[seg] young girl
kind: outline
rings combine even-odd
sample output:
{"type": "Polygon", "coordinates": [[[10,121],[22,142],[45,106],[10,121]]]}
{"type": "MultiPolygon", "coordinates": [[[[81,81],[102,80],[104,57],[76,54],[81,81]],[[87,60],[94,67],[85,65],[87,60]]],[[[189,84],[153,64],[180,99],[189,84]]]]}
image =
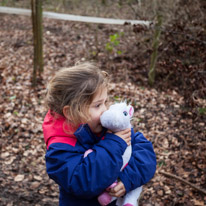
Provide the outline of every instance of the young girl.
{"type": "MultiPolygon", "coordinates": [[[[154,175],[156,168],[156,157],[151,143],[140,133],[134,133],[133,129],[128,129],[115,133],[111,133],[101,126],[100,121],[100,116],[107,108],[107,82],[108,84],[107,74],[91,63],[83,63],[73,67],[59,70],[49,83],[46,99],[46,103],[49,109],[43,124],[44,139],[47,146],[46,161],[47,173],[59,186],[60,191],[59,206],[99,206],[97,198],[101,193],[117,179],[120,179],[117,185],[109,191],[112,196],[119,197],[132,190],[148,182],[154,175]],[[128,144],[132,144],[133,151],[132,156],[127,166],[120,172],[123,163],[122,156],[128,144]],[[94,151],[84,158],[84,152],[91,148],[94,151]]],[[[114,201],[109,205],[116,205],[114,201]]]]}

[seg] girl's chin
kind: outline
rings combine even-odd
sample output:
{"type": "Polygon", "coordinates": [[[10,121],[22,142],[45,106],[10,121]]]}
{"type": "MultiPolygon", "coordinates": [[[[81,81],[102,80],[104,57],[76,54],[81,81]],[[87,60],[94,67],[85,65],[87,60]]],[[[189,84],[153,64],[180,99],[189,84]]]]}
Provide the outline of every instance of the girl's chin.
{"type": "Polygon", "coordinates": [[[97,125],[99,126],[95,128],[91,131],[94,133],[101,133],[102,129],[103,129],[101,125],[97,125]]]}

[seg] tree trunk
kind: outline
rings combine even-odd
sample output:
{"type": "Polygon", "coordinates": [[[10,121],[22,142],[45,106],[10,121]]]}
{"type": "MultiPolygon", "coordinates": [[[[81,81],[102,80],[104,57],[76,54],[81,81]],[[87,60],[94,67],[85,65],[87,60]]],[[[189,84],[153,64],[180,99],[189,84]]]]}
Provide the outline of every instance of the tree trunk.
{"type": "Polygon", "coordinates": [[[151,57],[151,61],[150,68],[148,75],[149,79],[149,83],[151,86],[154,84],[155,78],[156,62],[157,62],[158,54],[159,40],[161,32],[162,18],[162,16],[158,14],[157,17],[157,23],[155,27],[155,32],[153,42],[152,49],[153,47],[153,52],[151,57]]]}
{"type": "Polygon", "coordinates": [[[33,63],[33,70],[32,81],[32,85],[35,87],[37,83],[37,75],[40,76],[43,71],[43,51],[42,32],[42,1],[40,0],[31,0],[32,17],[33,35],[34,54],[33,63]]]}

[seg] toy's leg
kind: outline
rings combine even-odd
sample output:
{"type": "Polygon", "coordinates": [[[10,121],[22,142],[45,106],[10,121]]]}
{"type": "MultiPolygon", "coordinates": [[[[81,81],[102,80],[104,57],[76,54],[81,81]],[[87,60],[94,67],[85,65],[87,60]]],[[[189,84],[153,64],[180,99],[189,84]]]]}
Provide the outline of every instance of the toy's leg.
{"type": "Polygon", "coordinates": [[[104,191],[106,192],[103,192],[100,196],[99,194],[98,201],[102,206],[105,206],[109,204],[112,198],[112,196],[110,196],[108,192],[104,191]]]}
{"type": "Polygon", "coordinates": [[[124,196],[122,205],[125,206],[138,206],[138,200],[142,191],[142,187],[139,187],[129,192],[124,196]]]}
{"type": "Polygon", "coordinates": [[[100,196],[99,194],[98,200],[101,205],[104,206],[108,205],[109,203],[116,199],[116,198],[113,197],[108,194],[110,193],[106,192],[110,190],[108,189],[115,187],[117,185],[117,181],[115,182],[107,188],[105,192],[103,192],[100,196]]]}

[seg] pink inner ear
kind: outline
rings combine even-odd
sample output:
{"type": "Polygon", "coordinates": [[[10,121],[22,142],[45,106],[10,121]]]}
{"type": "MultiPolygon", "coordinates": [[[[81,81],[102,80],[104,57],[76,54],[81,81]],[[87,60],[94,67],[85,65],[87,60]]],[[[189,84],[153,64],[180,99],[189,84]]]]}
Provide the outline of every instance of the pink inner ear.
{"type": "Polygon", "coordinates": [[[129,111],[129,115],[132,116],[133,114],[133,108],[131,107],[129,111]]]}

